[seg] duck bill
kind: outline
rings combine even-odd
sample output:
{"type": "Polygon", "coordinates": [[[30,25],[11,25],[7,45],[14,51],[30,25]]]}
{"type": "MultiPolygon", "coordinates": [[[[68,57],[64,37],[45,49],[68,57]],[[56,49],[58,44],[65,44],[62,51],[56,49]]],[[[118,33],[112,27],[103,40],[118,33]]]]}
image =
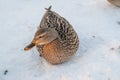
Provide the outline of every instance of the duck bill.
{"type": "Polygon", "coordinates": [[[36,45],[34,43],[31,43],[23,49],[26,51],[30,50],[36,45]]]}

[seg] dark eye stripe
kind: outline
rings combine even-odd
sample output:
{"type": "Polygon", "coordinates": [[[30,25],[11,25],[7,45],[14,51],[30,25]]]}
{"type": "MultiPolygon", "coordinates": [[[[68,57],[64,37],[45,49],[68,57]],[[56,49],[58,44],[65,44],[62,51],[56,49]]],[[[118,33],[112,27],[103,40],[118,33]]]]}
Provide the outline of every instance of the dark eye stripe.
{"type": "Polygon", "coordinates": [[[37,39],[41,38],[47,34],[45,33],[41,34],[40,34],[36,36],[37,39]]]}
{"type": "Polygon", "coordinates": [[[39,38],[42,38],[44,36],[39,36],[39,38]]]}
{"type": "Polygon", "coordinates": [[[37,39],[41,38],[45,35],[40,36],[42,35],[40,35],[35,38],[37,39]]]}

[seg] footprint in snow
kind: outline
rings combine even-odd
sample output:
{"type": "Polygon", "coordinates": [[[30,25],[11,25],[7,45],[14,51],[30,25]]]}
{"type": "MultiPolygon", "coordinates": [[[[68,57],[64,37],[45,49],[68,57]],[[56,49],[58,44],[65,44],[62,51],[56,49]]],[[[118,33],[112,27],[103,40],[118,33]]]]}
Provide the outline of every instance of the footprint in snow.
{"type": "Polygon", "coordinates": [[[116,22],[119,24],[117,25],[120,25],[120,21],[116,22]]]}
{"type": "Polygon", "coordinates": [[[8,71],[9,70],[5,70],[4,73],[4,75],[7,75],[8,71]]]}

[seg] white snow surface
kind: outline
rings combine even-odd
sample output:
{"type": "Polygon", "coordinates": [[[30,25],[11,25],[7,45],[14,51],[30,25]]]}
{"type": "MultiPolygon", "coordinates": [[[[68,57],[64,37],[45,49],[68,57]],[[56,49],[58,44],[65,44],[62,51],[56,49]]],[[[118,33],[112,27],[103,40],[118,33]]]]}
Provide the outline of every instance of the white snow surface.
{"type": "Polygon", "coordinates": [[[0,0],[0,80],[120,80],[120,8],[114,6],[105,0],[0,0]],[[46,10],[43,8],[48,8],[51,4],[52,6],[52,10],[58,13],[63,17],[67,19],[72,25],[78,34],[80,41],[80,46],[76,54],[68,61],[62,64],[58,65],[52,65],[45,61],[43,58],[39,57],[39,55],[38,51],[34,48],[28,52],[24,51],[24,47],[31,42],[32,38],[33,38],[39,24],[46,10]]]}

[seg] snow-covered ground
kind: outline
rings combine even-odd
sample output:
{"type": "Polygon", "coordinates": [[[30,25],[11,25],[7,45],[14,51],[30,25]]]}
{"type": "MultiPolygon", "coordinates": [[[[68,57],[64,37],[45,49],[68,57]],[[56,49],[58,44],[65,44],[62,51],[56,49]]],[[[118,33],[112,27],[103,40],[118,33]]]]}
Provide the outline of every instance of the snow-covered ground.
{"type": "Polygon", "coordinates": [[[105,0],[0,0],[0,80],[120,80],[120,8],[118,8],[112,5],[105,0]],[[78,34],[80,39],[80,47],[77,52],[75,56],[67,62],[63,64],[57,65],[52,65],[48,63],[42,58],[40,58],[36,48],[34,48],[30,51],[26,52],[23,50],[26,45],[31,41],[43,15],[45,13],[45,9],[43,8],[50,7],[48,6],[52,5],[52,10],[55,11],[65,18],[71,23],[78,34]]]}

